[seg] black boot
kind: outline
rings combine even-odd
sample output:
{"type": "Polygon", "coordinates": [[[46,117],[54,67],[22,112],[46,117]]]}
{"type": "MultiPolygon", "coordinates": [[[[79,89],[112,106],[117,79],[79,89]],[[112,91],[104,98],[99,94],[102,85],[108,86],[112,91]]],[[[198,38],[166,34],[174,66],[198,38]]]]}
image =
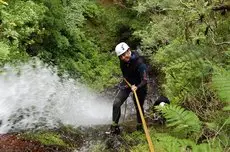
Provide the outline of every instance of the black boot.
{"type": "Polygon", "coordinates": [[[145,132],[144,131],[142,124],[138,123],[136,126],[136,130],[141,132],[145,132]]]}

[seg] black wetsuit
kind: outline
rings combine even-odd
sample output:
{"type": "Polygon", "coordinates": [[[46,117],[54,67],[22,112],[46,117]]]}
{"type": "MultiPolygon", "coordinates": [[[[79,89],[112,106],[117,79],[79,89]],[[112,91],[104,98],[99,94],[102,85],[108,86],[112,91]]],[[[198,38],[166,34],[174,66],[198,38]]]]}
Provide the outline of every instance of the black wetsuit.
{"type": "MultiPolygon", "coordinates": [[[[146,65],[143,60],[144,59],[140,57],[138,53],[134,51],[134,52],[131,53],[131,57],[129,62],[122,62],[124,61],[120,60],[120,67],[124,78],[132,85],[136,85],[137,87],[137,91],[136,91],[140,105],[144,115],[143,106],[144,102],[147,92],[147,69],[146,65]]],[[[121,106],[125,101],[128,97],[131,91],[132,91],[130,87],[124,87],[120,89],[116,97],[115,98],[113,105],[113,113],[112,117],[113,123],[118,124],[121,113],[121,106]]],[[[137,113],[137,123],[139,124],[141,123],[141,119],[137,105],[134,96],[133,98],[137,113]]],[[[122,83],[125,84],[125,82],[122,83]]]]}

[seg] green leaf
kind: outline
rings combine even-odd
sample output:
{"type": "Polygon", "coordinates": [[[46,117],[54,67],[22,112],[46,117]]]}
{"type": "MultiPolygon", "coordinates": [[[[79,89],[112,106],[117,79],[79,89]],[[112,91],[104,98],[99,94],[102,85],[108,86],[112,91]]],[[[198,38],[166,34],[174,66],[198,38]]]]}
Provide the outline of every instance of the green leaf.
{"type": "Polygon", "coordinates": [[[221,100],[229,104],[230,104],[230,71],[226,70],[222,68],[216,68],[212,78],[213,84],[213,86],[219,96],[221,100]]]}
{"type": "Polygon", "coordinates": [[[181,134],[195,133],[199,133],[201,128],[201,123],[199,119],[193,112],[186,110],[183,108],[179,106],[175,105],[168,105],[164,107],[157,107],[157,109],[161,111],[166,119],[167,121],[167,126],[169,127],[173,127],[173,130],[176,132],[181,132],[181,134]]]}
{"type": "Polygon", "coordinates": [[[5,5],[8,5],[8,3],[2,0],[0,0],[0,4],[1,3],[5,5]]]}
{"type": "Polygon", "coordinates": [[[0,42],[0,60],[4,60],[7,59],[7,55],[10,53],[9,49],[10,51],[10,47],[6,44],[4,42],[0,42]]]}
{"type": "Polygon", "coordinates": [[[225,111],[230,111],[230,105],[229,105],[225,107],[222,109],[225,111]]]}

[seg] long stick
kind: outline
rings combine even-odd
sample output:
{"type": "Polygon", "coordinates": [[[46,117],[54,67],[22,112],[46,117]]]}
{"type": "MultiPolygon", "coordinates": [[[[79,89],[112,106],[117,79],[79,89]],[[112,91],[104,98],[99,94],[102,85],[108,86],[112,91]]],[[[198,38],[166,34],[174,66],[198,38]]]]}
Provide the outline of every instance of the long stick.
{"type": "MultiPolygon", "coordinates": [[[[133,91],[136,101],[138,108],[141,118],[144,129],[145,134],[149,145],[150,152],[154,152],[153,144],[151,140],[149,132],[147,127],[146,122],[144,118],[144,117],[140,104],[137,96],[136,91],[133,91]]],[[[125,82],[127,83],[130,88],[131,88],[131,84],[124,78],[125,82]]]]}

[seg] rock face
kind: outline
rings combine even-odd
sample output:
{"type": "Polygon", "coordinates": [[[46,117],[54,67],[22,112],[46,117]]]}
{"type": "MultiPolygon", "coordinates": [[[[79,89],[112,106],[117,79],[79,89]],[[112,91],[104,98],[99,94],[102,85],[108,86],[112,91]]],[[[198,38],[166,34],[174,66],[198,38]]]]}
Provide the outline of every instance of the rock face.
{"type": "Polygon", "coordinates": [[[68,151],[70,150],[61,147],[53,146],[45,146],[43,145],[39,142],[29,140],[21,139],[19,135],[11,134],[3,134],[5,135],[0,135],[0,152],[45,152],[64,151],[68,151]]]}

